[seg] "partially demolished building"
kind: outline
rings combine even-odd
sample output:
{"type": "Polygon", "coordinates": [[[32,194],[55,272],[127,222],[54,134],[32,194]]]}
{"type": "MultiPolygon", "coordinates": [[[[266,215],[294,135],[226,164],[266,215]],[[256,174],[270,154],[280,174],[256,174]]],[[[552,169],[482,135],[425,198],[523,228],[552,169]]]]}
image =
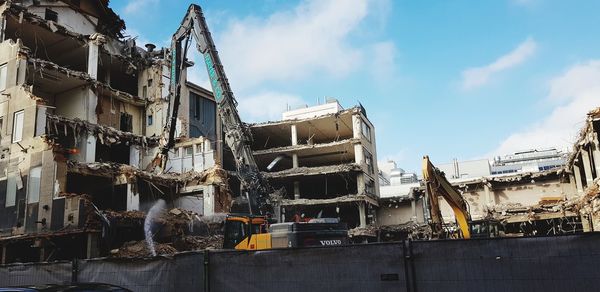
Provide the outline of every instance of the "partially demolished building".
{"type": "Polygon", "coordinates": [[[226,201],[215,199],[228,189],[223,172],[213,168],[208,172],[200,172],[215,165],[215,144],[220,133],[214,112],[214,99],[206,90],[190,84],[186,90],[190,102],[178,120],[179,143],[171,152],[169,166],[180,175],[153,172],[152,165],[163,139],[163,129],[167,120],[169,72],[168,52],[149,44],[145,50],[137,47],[134,39],[123,38],[124,21],[108,7],[108,0],[68,0],[62,1],[25,0],[21,1],[0,1],[0,222],[1,263],[93,257],[127,241],[143,238],[142,230],[117,231],[123,214],[148,209],[156,199],[163,198],[175,206],[186,205],[185,200],[177,203],[178,198],[187,195],[198,212],[222,211],[229,206],[226,201]],[[195,111],[206,120],[193,121],[186,115],[195,111]],[[202,201],[205,197],[211,197],[207,205],[202,201]],[[100,210],[113,210],[107,213],[100,210]]]}
{"type": "Polygon", "coordinates": [[[283,114],[283,120],[252,125],[251,129],[254,139],[253,150],[259,167],[276,189],[284,189],[286,195],[277,203],[280,222],[292,221],[294,217],[328,217],[339,218],[350,227],[364,226],[374,222],[379,190],[375,135],[374,127],[368,119],[365,109],[360,106],[344,110],[335,99],[321,105],[289,111],[283,114]]]}

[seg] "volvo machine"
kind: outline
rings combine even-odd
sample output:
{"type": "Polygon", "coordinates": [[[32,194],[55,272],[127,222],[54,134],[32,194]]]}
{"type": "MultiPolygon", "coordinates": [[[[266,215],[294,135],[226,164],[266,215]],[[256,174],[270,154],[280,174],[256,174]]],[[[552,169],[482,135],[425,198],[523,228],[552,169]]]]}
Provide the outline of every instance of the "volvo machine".
{"type": "Polygon", "coordinates": [[[442,172],[431,163],[428,156],[424,156],[422,164],[423,178],[426,193],[428,209],[430,214],[432,232],[434,238],[482,238],[497,237],[502,235],[502,227],[498,221],[485,219],[473,221],[471,217],[468,204],[458,190],[455,189],[442,172]],[[457,225],[459,227],[457,232],[452,231],[445,228],[439,202],[440,197],[444,199],[451,207],[455,216],[457,225]]]}
{"type": "Polygon", "coordinates": [[[224,248],[247,249],[265,249],[274,247],[320,245],[344,244],[347,239],[347,228],[345,224],[337,222],[301,223],[288,223],[270,224],[273,210],[269,197],[273,190],[258,168],[251,149],[252,136],[248,127],[242,122],[236,107],[237,103],[235,99],[201,9],[198,5],[191,4],[180,26],[172,37],[170,52],[171,65],[169,93],[170,97],[170,120],[167,124],[168,134],[168,141],[161,151],[162,163],[164,167],[170,149],[175,146],[175,134],[182,87],[186,85],[181,75],[189,64],[186,56],[193,37],[197,50],[201,53],[208,72],[209,79],[217,106],[217,113],[221,120],[225,143],[232,152],[236,167],[236,172],[241,184],[241,193],[247,202],[248,214],[229,214],[225,222],[225,237],[224,248]],[[288,239],[283,245],[283,237],[288,239]],[[275,229],[275,233],[268,232],[275,229]]]}

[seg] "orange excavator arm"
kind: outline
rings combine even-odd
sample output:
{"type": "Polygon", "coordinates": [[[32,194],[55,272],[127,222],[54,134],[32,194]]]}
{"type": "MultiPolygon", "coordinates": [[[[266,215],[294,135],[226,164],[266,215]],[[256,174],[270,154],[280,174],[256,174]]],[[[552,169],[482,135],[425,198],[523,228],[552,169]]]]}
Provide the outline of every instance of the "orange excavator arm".
{"type": "Polygon", "coordinates": [[[434,234],[440,234],[442,230],[442,217],[438,198],[441,197],[450,205],[455,215],[457,222],[462,233],[463,238],[467,239],[470,238],[470,234],[469,223],[471,219],[467,204],[462,196],[450,183],[445,177],[443,173],[432,164],[428,156],[424,156],[422,168],[423,172],[423,179],[426,189],[426,193],[428,197],[433,230],[434,234]]]}

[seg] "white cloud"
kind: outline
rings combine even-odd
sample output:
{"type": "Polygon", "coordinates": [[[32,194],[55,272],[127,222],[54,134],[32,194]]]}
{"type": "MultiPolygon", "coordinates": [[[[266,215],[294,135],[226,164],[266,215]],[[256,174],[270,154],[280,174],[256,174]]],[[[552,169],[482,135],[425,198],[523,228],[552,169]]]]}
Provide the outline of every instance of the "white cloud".
{"type": "Polygon", "coordinates": [[[593,60],[570,67],[565,73],[551,81],[549,94],[546,101],[557,105],[550,114],[524,129],[507,137],[489,156],[508,154],[512,152],[525,149],[555,147],[561,149],[570,148],[575,141],[579,130],[583,125],[586,118],[586,113],[600,105],[600,64],[600,60],[593,60]]]}
{"type": "Polygon", "coordinates": [[[240,114],[244,116],[246,122],[258,122],[268,120],[281,120],[281,114],[289,107],[293,109],[306,103],[300,97],[293,95],[270,91],[268,91],[238,99],[238,107],[240,114]]]}
{"type": "MultiPolygon", "coordinates": [[[[361,29],[372,31],[372,27],[363,25],[382,21],[390,6],[387,0],[359,0],[350,5],[344,0],[302,0],[299,4],[291,9],[276,12],[263,18],[249,17],[241,19],[235,18],[225,21],[219,19],[217,23],[227,23],[224,30],[218,30],[218,26],[212,27],[217,47],[226,72],[239,104],[239,110],[244,120],[260,121],[265,120],[281,119],[281,113],[286,110],[286,105],[295,106],[307,104],[300,97],[292,94],[272,91],[274,82],[298,81],[315,76],[321,77],[325,76],[344,77],[362,68],[364,55],[373,55],[375,65],[367,64],[365,73],[380,76],[393,73],[395,49],[393,43],[384,41],[372,45],[360,43],[357,45],[350,42],[350,35],[364,33],[361,29]]],[[[197,64],[188,71],[188,79],[203,86],[209,85],[203,61],[195,52],[190,52],[191,59],[197,64]]],[[[209,26],[215,24],[208,18],[209,26]]]]}
{"type": "Polygon", "coordinates": [[[371,68],[373,77],[377,80],[388,80],[395,76],[395,71],[396,47],[394,43],[390,41],[383,42],[377,43],[372,46],[372,53],[371,68]]]}
{"type": "Polygon", "coordinates": [[[362,50],[349,45],[348,35],[356,29],[367,14],[368,0],[355,1],[350,5],[345,0],[305,0],[291,11],[277,12],[264,19],[249,18],[232,20],[224,32],[221,32],[217,44],[223,57],[223,61],[236,87],[243,88],[254,86],[266,81],[284,81],[302,78],[307,76],[329,74],[335,76],[343,76],[358,68],[362,58],[362,50]]]}
{"type": "Polygon", "coordinates": [[[126,14],[136,13],[141,11],[143,9],[148,8],[145,6],[150,5],[154,5],[158,4],[159,0],[130,0],[127,5],[123,8],[123,12],[126,14]]]}
{"type": "Polygon", "coordinates": [[[509,69],[522,63],[532,56],[533,56],[537,48],[537,44],[532,38],[528,38],[509,53],[500,57],[493,62],[485,66],[480,67],[468,68],[462,72],[463,79],[462,84],[464,90],[472,89],[486,84],[494,74],[509,69]]]}

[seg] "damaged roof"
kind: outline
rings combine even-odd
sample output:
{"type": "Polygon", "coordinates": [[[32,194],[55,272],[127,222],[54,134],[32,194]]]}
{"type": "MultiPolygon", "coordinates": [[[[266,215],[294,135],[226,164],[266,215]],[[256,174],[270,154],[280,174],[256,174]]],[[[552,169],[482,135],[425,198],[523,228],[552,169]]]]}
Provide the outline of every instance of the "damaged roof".
{"type": "MultiPolygon", "coordinates": [[[[102,33],[109,36],[117,38],[123,38],[122,31],[126,28],[124,20],[109,7],[109,0],[87,0],[79,1],[79,5],[70,0],[60,0],[71,8],[83,14],[89,15],[98,18],[98,24],[97,29],[102,33]]],[[[3,1],[0,1],[0,3],[7,3],[10,8],[9,10],[17,14],[23,13],[24,16],[30,19],[35,19],[41,25],[47,26],[53,30],[57,27],[62,27],[66,33],[67,29],[55,23],[50,24],[45,20],[33,14],[26,11],[27,8],[15,1],[7,0],[3,1]]]]}

